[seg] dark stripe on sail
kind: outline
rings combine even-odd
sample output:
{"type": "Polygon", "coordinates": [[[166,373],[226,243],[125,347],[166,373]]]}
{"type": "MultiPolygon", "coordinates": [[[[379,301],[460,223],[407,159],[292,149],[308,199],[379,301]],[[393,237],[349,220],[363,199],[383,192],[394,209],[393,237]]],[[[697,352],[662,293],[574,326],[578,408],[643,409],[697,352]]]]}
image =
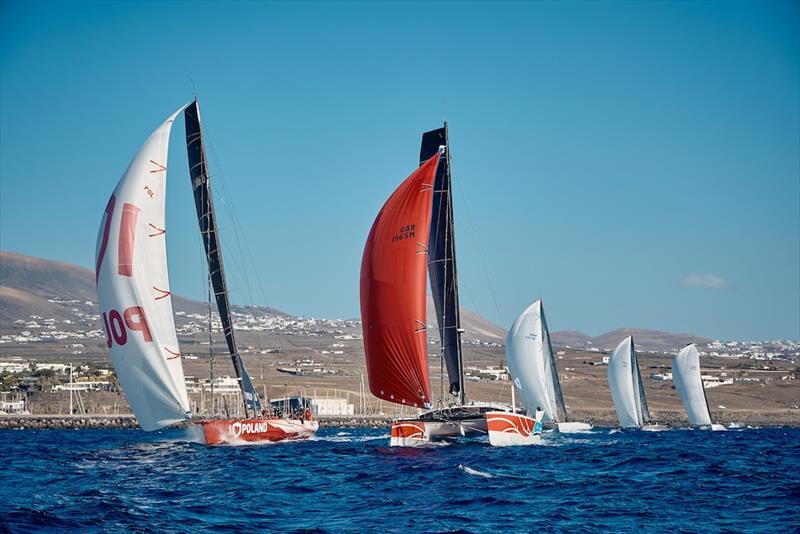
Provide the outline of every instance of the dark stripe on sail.
{"type": "Polygon", "coordinates": [[[632,340],[631,339],[632,361],[632,365],[634,368],[635,376],[638,386],[638,391],[642,420],[643,424],[649,423],[651,419],[646,399],[645,392],[638,363],[638,355],[632,340]]]}
{"type": "Polygon", "coordinates": [[[197,103],[196,99],[184,112],[190,176],[200,229],[208,262],[210,278],[227,345],[243,395],[246,407],[258,412],[261,408],[261,403],[237,349],[232,326],[232,321],[227,288],[224,274],[222,258],[217,236],[215,215],[210,187],[197,103]]]}
{"type": "Polygon", "coordinates": [[[463,384],[463,365],[460,335],[460,317],[455,254],[449,150],[447,135],[447,127],[446,122],[444,127],[423,134],[420,153],[420,164],[435,155],[442,145],[447,147],[437,171],[434,186],[432,213],[428,251],[428,267],[431,289],[449,382],[449,392],[454,395],[461,394],[461,403],[466,402],[463,384]]]}
{"type": "Polygon", "coordinates": [[[551,378],[555,395],[555,399],[557,407],[557,422],[568,422],[566,408],[558,375],[557,364],[553,350],[549,330],[547,324],[543,305],[540,306],[543,336],[546,338],[546,343],[543,342],[543,349],[547,351],[546,357],[548,358],[550,365],[551,378]]]}

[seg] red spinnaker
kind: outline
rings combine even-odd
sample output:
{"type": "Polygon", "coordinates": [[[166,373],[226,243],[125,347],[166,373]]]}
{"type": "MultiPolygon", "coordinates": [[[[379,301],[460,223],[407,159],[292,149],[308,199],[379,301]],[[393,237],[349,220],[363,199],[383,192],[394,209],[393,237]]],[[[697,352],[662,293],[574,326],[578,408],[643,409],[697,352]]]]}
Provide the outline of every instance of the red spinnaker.
{"type": "Polygon", "coordinates": [[[383,206],[372,227],[367,240],[362,261],[360,284],[362,326],[370,391],[377,397],[396,403],[422,407],[431,402],[427,356],[426,319],[427,251],[431,218],[433,185],[440,156],[438,152],[423,164],[400,185],[383,206]]]}

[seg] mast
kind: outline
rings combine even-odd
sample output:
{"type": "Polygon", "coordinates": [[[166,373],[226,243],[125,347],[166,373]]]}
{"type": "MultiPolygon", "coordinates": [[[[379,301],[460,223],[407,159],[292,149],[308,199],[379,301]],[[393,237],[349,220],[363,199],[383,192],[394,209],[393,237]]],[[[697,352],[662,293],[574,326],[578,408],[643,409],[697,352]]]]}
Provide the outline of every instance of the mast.
{"type": "Polygon", "coordinates": [[[638,356],[632,336],[631,338],[631,343],[632,365],[634,374],[633,378],[636,384],[636,395],[638,395],[639,415],[641,418],[640,424],[650,423],[651,419],[647,403],[642,379],[638,363],[638,356]]]}
{"type": "Polygon", "coordinates": [[[464,384],[464,372],[457,274],[452,194],[451,163],[447,121],[443,127],[423,134],[420,153],[420,164],[429,159],[444,145],[445,149],[441,157],[445,165],[440,165],[435,178],[428,253],[428,268],[432,295],[434,302],[440,335],[442,358],[446,366],[449,380],[449,392],[453,395],[458,395],[461,405],[467,402],[464,384]]]}
{"type": "Polygon", "coordinates": [[[242,393],[246,418],[250,408],[255,415],[260,411],[261,405],[256,391],[240,357],[235,341],[229,300],[219,240],[205,153],[197,98],[184,111],[185,118],[186,136],[190,176],[198,219],[209,268],[209,275],[228,348],[242,393]]]}
{"type": "Polygon", "coordinates": [[[540,312],[542,327],[542,336],[547,339],[545,345],[545,339],[542,340],[542,347],[547,349],[550,369],[550,379],[555,397],[557,411],[557,415],[561,421],[568,421],[566,409],[557,369],[557,363],[553,352],[551,340],[548,329],[543,305],[541,305],[540,312]]]}

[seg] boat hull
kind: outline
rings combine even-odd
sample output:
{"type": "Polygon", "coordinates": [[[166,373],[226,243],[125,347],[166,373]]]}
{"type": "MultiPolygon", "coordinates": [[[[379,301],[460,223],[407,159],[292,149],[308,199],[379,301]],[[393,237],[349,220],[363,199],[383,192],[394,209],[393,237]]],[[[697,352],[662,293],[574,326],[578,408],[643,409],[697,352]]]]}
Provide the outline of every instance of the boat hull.
{"type": "Polygon", "coordinates": [[[559,433],[577,433],[588,432],[592,430],[592,425],[587,423],[577,422],[564,422],[557,424],[557,428],[559,433]]]}
{"type": "Polygon", "coordinates": [[[444,440],[486,435],[487,431],[486,413],[492,411],[499,412],[507,408],[503,406],[489,403],[476,403],[462,406],[455,406],[423,413],[417,418],[397,420],[392,423],[390,445],[402,447],[422,446],[432,441],[444,440]]]}
{"type": "Polygon", "coordinates": [[[203,429],[205,443],[210,445],[271,443],[282,441],[307,439],[315,434],[319,426],[316,421],[271,418],[253,418],[249,419],[223,419],[203,420],[199,422],[203,429]]]}
{"type": "Polygon", "coordinates": [[[506,446],[533,445],[541,443],[541,431],[542,425],[532,418],[522,414],[503,412],[490,412],[486,414],[487,428],[490,444],[499,447],[506,446]]]}

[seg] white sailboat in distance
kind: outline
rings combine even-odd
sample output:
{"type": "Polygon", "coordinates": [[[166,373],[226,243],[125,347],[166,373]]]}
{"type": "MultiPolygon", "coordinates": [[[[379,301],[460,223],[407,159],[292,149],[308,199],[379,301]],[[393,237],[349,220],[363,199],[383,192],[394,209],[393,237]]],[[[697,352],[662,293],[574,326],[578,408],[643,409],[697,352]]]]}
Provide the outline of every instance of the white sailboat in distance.
{"type": "Polygon", "coordinates": [[[673,359],[672,368],[674,385],[682,400],[685,407],[690,424],[706,429],[715,430],[726,430],[723,425],[712,423],[711,416],[705,391],[702,381],[699,360],[699,354],[694,343],[682,349],[673,359]]]}
{"type": "Polygon", "coordinates": [[[666,430],[667,426],[650,424],[651,418],[646,399],[644,387],[638,364],[638,356],[632,336],[627,336],[614,350],[609,358],[608,371],[608,381],[612,399],[621,428],[635,428],[652,431],[661,430],[666,430]]]}
{"type": "Polygon", "coordinates": [[[587,423],[569,421],[560,385],[554,353],[541,300],[537,300],[520,314],[512,326],[507,337],[506,350],[507,363],[515,385],[520,390],[529,414],[533,414],[538,408],[543,411],[543,423],[551,423],[557,426],[559,432],[578,432],[591,430],[592,426],[587,423]]]}

